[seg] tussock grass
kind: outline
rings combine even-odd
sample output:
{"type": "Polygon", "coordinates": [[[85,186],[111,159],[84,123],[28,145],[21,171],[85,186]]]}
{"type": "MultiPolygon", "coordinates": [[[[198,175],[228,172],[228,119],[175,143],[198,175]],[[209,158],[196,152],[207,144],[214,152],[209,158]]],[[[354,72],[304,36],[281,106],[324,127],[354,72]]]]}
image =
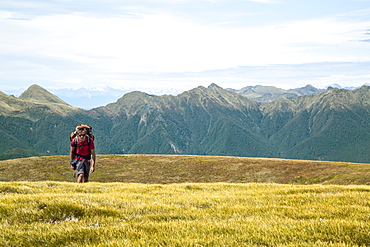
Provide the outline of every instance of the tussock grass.
{"type": "Polygon", "coordinates": [[[0,182],[0,246],[7,246],[308,246],[370,246],[370,186],[316,185],[259,184],[207,183],[150,184],[130,183],[97,183],[79,184],[63,182],[41,181],[37,182],[0,182]]]}
{"type": "MultiPolygon", "coordinates": [[[[212,183],[216,182],[237,183],[271,183],[294,184],[332,184],[353,185],[370,184],[370,165],[366,164],[339,162],[332,162],[297,160],[232,157],[208,156],[164,155],[97,155],[97,171],[91,175],[91,181],[102,182],[144,183],[155,184],[182,183],[212,183]]],[[[50,156],[48,157],[37,157],[0,161],[0,181],[59,181],[74,182],[73,173],[69,168],[69,156],[50,156]]]]}

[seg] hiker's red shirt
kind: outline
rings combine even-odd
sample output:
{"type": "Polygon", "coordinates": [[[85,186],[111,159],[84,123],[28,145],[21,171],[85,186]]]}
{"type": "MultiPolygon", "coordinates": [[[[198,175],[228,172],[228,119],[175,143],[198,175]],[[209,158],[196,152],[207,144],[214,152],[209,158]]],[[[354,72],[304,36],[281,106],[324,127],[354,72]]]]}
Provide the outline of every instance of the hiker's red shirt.
{"type": "MultiPolygon", "coordinates": [[[[92,138],[88,137],[87,136],[86,141],[82,142],[81,142],[79,137],[77,137],[78,139],[76,150],[76,154],[80,156],[86,156],[92,153],[91,152],[90,150],[95,149],[94,142],[94,141],[92,138]],[[91,140],[89,142],[87,139],[88,138],[91,140]]],[[[71,142],[70,146],[73,147],[75,147],[75,140],[74,138],[71,142]]]]}

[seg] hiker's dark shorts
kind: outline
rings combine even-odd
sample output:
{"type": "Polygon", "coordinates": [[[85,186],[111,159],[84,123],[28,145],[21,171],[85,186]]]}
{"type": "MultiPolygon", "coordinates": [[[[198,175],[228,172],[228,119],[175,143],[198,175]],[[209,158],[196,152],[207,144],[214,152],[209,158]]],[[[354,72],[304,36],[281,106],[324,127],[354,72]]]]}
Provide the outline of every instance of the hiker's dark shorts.
{"type": "Polygon", "coordinates": [[[81,161],[77,161],[76,168],[77,173],[78,175],[83,174],[84,174],[84,178],[88,178],[89,177],[90,169],[90,161],[88,160],[79,160],[81,161]]]}

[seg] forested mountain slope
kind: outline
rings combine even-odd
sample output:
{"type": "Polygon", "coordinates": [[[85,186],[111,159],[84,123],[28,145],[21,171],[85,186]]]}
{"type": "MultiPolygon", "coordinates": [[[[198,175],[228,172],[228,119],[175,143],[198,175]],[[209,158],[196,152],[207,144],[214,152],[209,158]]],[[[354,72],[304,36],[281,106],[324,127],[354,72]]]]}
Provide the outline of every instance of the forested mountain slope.
{"type": "Polygon", "coordinates": [[[0,116],[2,123],[0,130],[1,143],[0,154],[1,159],[41,154],[68,154],[68,136],[77,124],[84,123],[92,125],[96,138],[97,153],[187,154],[222,155],[260,157],[269,157],[367,162],[370,158],[367,151],[370,147],[368,143],[370,130],[370,87],[366,86],[356,90],[332,89],[313,95],[289,98],[281,98],[269,103],[263,103],[251,100],[239,94],[221,88],[214,84],[207,87],[198,87],[176,96],[167,95],[155,96],[140,92],[133,92],[126,94],[114,103],[87,111],[72,107],[38,86],[31,86],[21,97],[17,98],[0,93],[0,116]]]}

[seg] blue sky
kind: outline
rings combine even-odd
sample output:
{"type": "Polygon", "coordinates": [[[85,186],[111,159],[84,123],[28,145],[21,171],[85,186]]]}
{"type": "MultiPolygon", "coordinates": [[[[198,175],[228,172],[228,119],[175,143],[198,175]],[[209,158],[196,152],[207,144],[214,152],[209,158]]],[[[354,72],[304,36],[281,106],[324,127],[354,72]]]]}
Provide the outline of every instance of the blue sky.
{"type": "Polygon", "coordinates": [[[370,4],[370,0],[159,0],[89,0],[82,1],[62,0],[1,0],[0,5],[0,91],[4,92],[28,87],[35,83],[48,89],[71,88],[99,88],[106,87],[141,90],[149,93],[167,88],[186,90],[199,86],[207,86],[213,83],[225,88],[239,89],[245,86],[262,85],[289,88],[301,87],[309,84],[321,88],[335,83],[344,87],[359,86],[370,82],[370,4]]]}

